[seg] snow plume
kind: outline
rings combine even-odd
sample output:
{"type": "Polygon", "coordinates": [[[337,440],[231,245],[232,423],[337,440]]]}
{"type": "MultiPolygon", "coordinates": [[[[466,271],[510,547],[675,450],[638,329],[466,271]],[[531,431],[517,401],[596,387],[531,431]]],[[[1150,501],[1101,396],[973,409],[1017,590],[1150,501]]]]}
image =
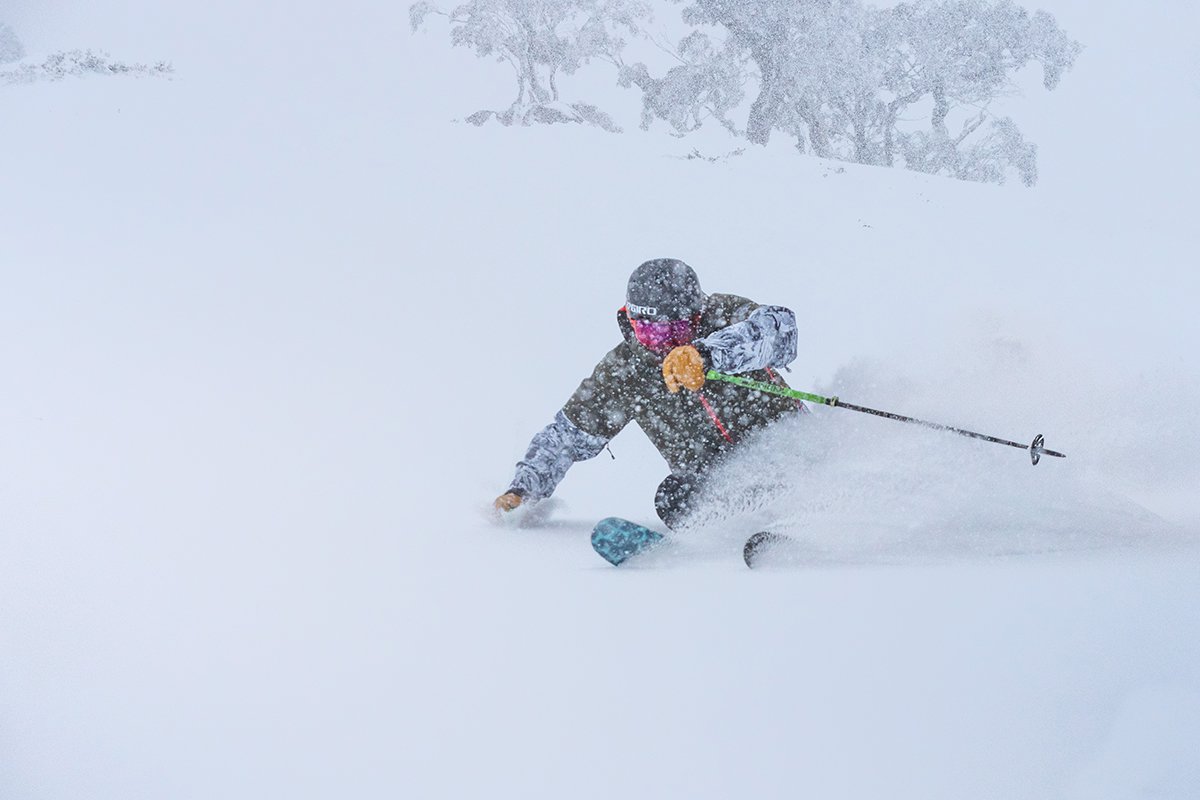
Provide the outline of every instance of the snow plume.
{"type": "Polygon", "coordinates": [[[763,526],[797,536],[811,549],[805,559],[838,562],[915,560],[1169,546],[1193,541],[1197,527],[1182,495],[1197,480],[1200,432],[1190,412],[1200,397],[1197,387],[1178,377],[1149,393],[1150,377],[1097,376],[1081,365],[1069,365],[1043,348],[1000,334],[990,322],[966,331],[938,357],[853,361],[839,370],[828,385],[811,388],[850,403],[912,416],[1024,443],[1043,432],[1049,449],[1066,452],[1066,460],[1045,456],[1035,469],[1019,450],[842,409],[818,407],[723,467],[718,484],[729,498],[749,493],[769,474],[784,489],[768,508],[737,528],[763,526]],[[1130,411],[1130,393],[1147,399],[1130,411]]]}

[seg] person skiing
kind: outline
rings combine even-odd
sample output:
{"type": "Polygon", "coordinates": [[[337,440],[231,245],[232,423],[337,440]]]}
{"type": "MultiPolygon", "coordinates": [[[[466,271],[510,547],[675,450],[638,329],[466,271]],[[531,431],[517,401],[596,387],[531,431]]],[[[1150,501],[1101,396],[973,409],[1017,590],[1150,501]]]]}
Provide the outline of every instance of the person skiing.
{"type": "Polygon", "coordinates": [[[706,379],[709,369],[787,386],[775,371],[796,359],[798,334],[795,313],[779,305],[762,305],[733,294],[704,294],[695,271],[681,260],[664,258],[643,262],[629,277],[625,303],[616,314],[623,341],[605,355],[549,424],[533,438],[507,490],[492,504],[499,515],[550,496],[573,463],[596,457],[629,422],[637,422],[672,470],[654,494],[656,511],[668,528],[677,528],[703,504],[705,475],[752,434],[805,408],[795,400],[706,379]]]}

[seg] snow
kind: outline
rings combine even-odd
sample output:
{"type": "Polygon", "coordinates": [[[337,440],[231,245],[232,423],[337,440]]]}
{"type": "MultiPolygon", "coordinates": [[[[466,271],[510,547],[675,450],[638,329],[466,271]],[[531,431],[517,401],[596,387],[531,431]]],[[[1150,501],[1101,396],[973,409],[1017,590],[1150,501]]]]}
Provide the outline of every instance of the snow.
{"type": "Polygon", "coordinates": [[[784,140],[715,163],[683,157],[694,147],[718,156],[741,145],[637,131],[637,100],[600,80],[587,100],[623,119],[626,135],[566,126],[509,129],[449,122],[508,102],[509,76],[430,32],[407,34],[407,6],[288,7],[105,0],[46,13],[18,3],[7,19],[31,56],[73,46],[104,48],[123,61],[174,61],[173,80],[90,80],[3,88],[5,189],[0,195],[0,543],[0,798],[508,797],[1187,798],[1200,795],[1200,522],[1196,278],[1195,161],[1173,145],[1196,138],[1196,65],[1175,5],[1043,3],[1088,48],[1057,92],[1013,99],[1012,114],[1041,148],[1040,186],[996,188],[798,157],[784,140]],[[708,291],[730,291],[796,309],[804,333],[789,383],[850,401],[1025,442],[1038,433],[1069,457],[1031,467],[1025,453],[823,407],[768,448],[730,466],[732,482],[769,467],[798,489],[777,515],[821,557],[752,573],[740,563],[741,529],[713,525],[652,566],[612,569],[591,552],[587,532],[604,515],[654,522],[651,496],[666,467],[634,428],[568,475],[552,505],[496,525],[483,513],[527,443],[617,338],[613,319],[629,270],[659,255],[687,259],[708,291]],[[1135,104],[1150,109],[1124,128],[1110,118],[1135,104]]]}

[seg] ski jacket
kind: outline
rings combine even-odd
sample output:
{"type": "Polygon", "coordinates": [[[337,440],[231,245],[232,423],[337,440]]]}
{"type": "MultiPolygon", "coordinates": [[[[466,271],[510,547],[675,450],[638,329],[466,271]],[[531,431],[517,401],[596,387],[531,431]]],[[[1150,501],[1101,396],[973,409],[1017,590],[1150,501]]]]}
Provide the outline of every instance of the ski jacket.
{"type": "MultiPolygon", "coordinates": [[[[623,341],[606,354],[556,415],[553,422],[533,437],[523,460],[519,462],[509,490],[533,500],[549,497],[574,462],[593,458],[630,422],[637,422],[674,472],[701,472],[712,466],[749,434],[803,408],[797,401],[718,381],[707,381],[698,393],[684,390],[672,395],[665,386],[661,370],[664,356],[646,349],[636,339],[624,307],[616,314],[623,341]]],[[[697,343],[705,348],[713,370],[786,385],[774,370],[787,365],[796,357],[798,334],[794,312],[781,306],[763,306],[733,294],[710,294],[700,317],[697,343]]]]}

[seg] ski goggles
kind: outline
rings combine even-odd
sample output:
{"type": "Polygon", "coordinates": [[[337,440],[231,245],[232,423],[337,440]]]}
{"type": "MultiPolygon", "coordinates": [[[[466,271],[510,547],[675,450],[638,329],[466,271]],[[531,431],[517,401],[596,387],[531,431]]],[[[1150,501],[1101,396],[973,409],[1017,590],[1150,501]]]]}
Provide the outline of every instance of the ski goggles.
{"type": "Polygon", "coordinates": [[[645,348],[658,353],[665,353],[676,347],[689,344],[694,340],[695,323],[691,320],[658,321],[629,319],[636,338],[645,348]]]}

